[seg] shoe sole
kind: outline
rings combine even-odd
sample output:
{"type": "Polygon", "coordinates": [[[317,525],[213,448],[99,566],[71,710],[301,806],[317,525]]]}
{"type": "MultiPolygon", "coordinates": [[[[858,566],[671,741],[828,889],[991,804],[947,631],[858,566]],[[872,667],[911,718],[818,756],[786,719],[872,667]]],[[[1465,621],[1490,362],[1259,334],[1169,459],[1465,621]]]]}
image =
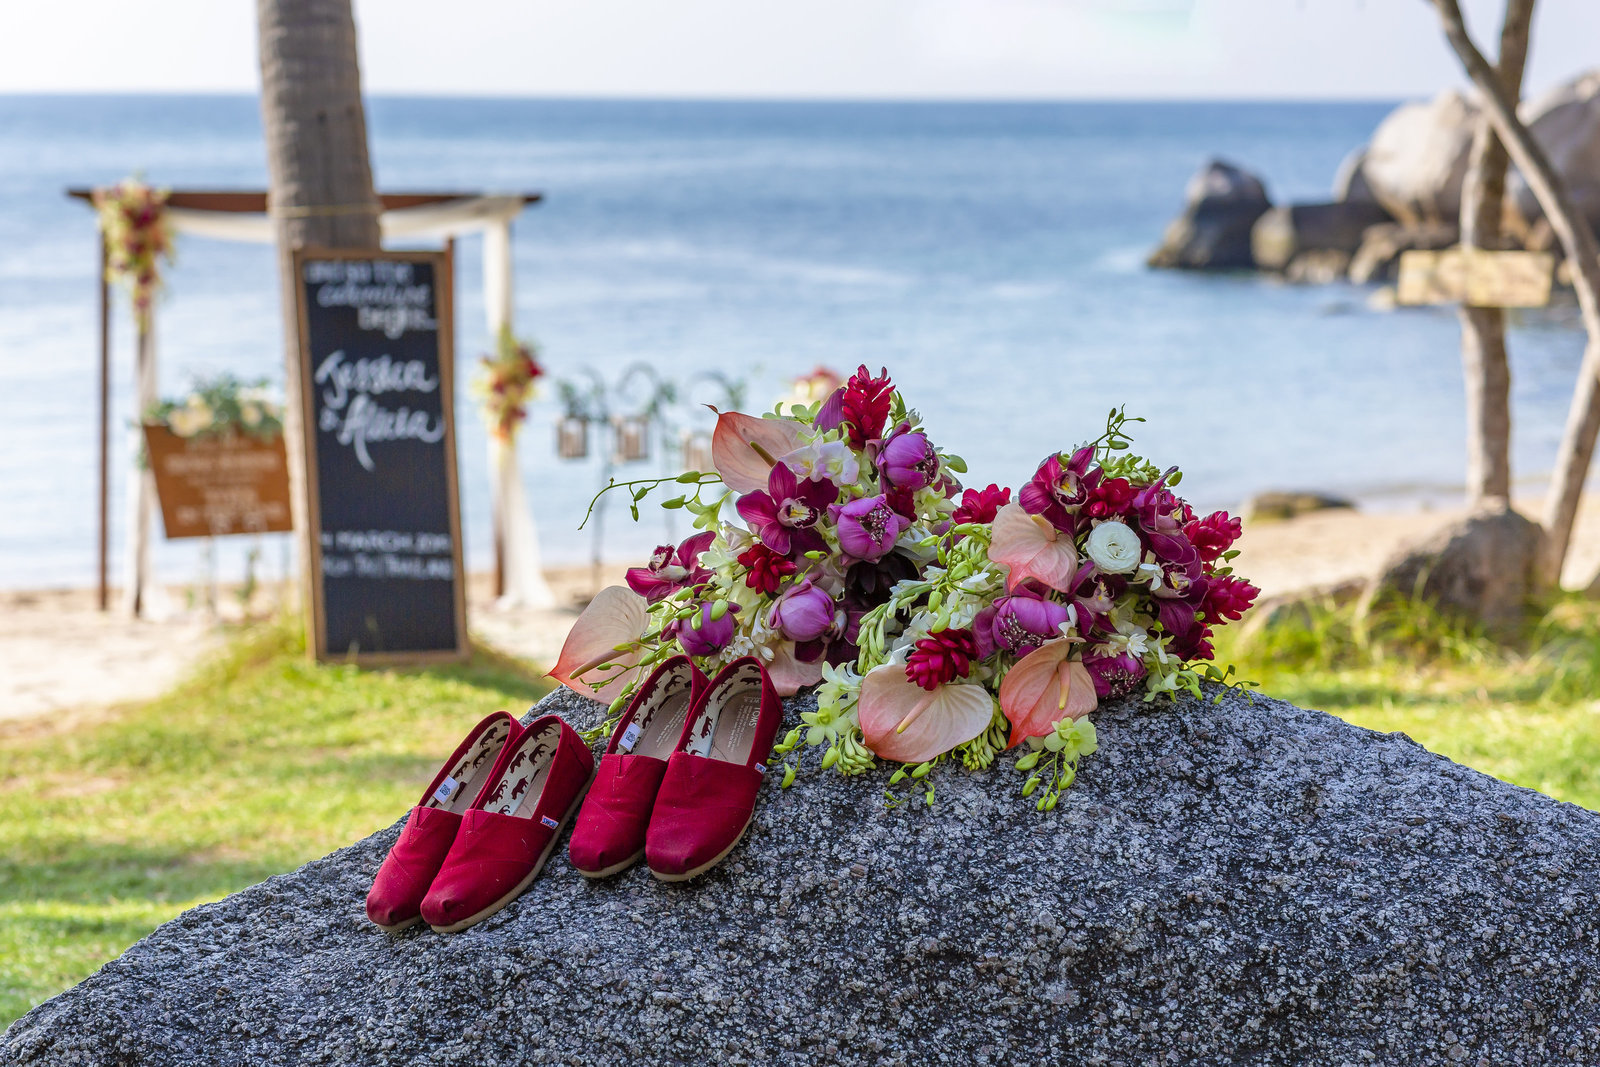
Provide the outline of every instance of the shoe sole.
{"type": "Polygon", "coordinates": [[[409,920],[393,925],[374,924],[381,931],[386,934],[396,934],[422,922],[422,918],[420,914],[409,920]]]}
{"type": "Polygon", "coordinates": [[[541,853],[531,870],[512,890],[487,908],[459,922],[444,926],[430,925],[435,932],[442,934],[460,932],[492,916],[505,908],[522,894],[539,874],[563,836],[571,819],[575,814],[593,782],[594,774],[579,791],[555,830],[549,843],[541,853]]]}
{"type": "Polygon", "coordinates": [[[743,827],[730,845],[706,863],[682,873],[661,873],[650,867],[651,875],[661,882],[680,882],[689,880],[707,872],[724,860],[741,842],[753,820],[753,812],[743,827]]]}
{"type": "Polygon", "coordinates": [[[600,879],[612,876],[632,866],[645,856],[645,852],[643,848],[625,860],[602,869],[594,871],[587,870],[574,866],[577,871],[587,879],[600,879]]]}

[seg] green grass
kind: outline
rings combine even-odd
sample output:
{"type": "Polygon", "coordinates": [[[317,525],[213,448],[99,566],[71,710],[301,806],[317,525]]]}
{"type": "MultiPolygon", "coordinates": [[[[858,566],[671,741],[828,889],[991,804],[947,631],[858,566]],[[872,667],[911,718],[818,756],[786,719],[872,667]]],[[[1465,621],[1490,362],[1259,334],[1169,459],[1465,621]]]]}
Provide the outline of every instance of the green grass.
{"type": "Polygon", "coordinates": [[[1600,811],[1600,605],[1573,596],[1556,602],[1526,630],[1496,643],[1481,633],[1451,624],[1417,605],[1395,605],[1362,625],[1351,608],[1327,604],[1285,613],[1281,621],[1251,634],[1239,627],[1218,644],[1218,661],[1234,662],[1240,676],[1259,682],[1263,692],[1305,707],[1318,708],[1373,730],[1403,732],[1433,751],[1511,783],[1537,789],[1557,798],[1600,811]]]}
{"type": "Polygon", "coordinates": [[[531,666],[482,650],[463,666],[418,670],[372,670],[310,664],[297,635],[278,625],[239,634],[228,651],[170,694],[147,704],[92,717],[0,727],[0,1027],[87,975],[159,924],[187,909],[308,861],[393,822],[406,810],[469,725],[498,707],[519,713],[548,689],[531,666]]]}

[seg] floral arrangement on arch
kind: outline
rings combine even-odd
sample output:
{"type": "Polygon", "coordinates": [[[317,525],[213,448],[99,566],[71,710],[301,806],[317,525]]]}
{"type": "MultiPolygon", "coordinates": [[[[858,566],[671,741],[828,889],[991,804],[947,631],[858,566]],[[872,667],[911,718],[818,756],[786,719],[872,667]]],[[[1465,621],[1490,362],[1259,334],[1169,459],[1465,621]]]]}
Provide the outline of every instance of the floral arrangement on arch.
{"type": "Polygon", "coordinates": [[[533,343],[516,339],[509,326],[502,326],[495,356],[482,356],[472,389],[480,404],[483,417],[492,434],[501,441],[511,441],[527,415],[527,407],[535,395],[535,383],[544,373],[533,343]]]}
{"type": "Polygon", "coordinates": [[[107,251],[106,276],[109,283],[122,285],[129,290],[135,317],[141,329],[148,326],[155,296],[161,285],[160,260],[165,259],[170,262],[174,253],[173,229],[164,211],[170,190],[154,188],[136,179],[125,179],[115,185],[94,190],[90,197],[97,212],[107,251]]]}
{"type": "Polygon", "coordinates": [[[190,439],[238,435],[266,441],[279,437],[283,431],[283,403],[269,390],[265,379],[246,383],[228,373],[200,380],[184,398],[164,398],[145,411],[144,424],[163,426],[180,438],[190,439]]]}
{"type": "Polygon", "coordinates": [[[1213,630],[1241,617],[1259,591],[1230,570],[1241,522],[1222,511],[1201,517],[1173,491],[1182,476],[1130,453],[1129,423],[1140,421],[1113,410],[1099,438],[1047,458],[1020,488],[962,488],[963,461],[934,445],[887,376],[862,369],[824,400],[759,417],[721,412],[711,446],[714,472],[612,484],[631,491],[635,508],[654,489],[677,482],[684,492],[662,504],[691,513],[700,532],[627,573],[628,586],[604,589],[577,621],[551,675],[578,692],[609,702],[613,722],[651,666],[681,651],[711,670],[745,654],[761,657],[781,694],[817,685],[818,707],[776,747],[786,757],[806,745],[824,749],[820,766],[855,776],[881,759],[901,763],[890,784],[911,780],[933,801],[932,770],[945,760],[984,770],[1006,749],[1025,748],[1016,763],[1039,810],[1052,809],[1098,741],[1089,715],[1104,698],[1142,691],[1147,700],[1182,690],[1201,695],[1201,681],[1231,683],[1232,670],[1211,664],[1213,630]]]}

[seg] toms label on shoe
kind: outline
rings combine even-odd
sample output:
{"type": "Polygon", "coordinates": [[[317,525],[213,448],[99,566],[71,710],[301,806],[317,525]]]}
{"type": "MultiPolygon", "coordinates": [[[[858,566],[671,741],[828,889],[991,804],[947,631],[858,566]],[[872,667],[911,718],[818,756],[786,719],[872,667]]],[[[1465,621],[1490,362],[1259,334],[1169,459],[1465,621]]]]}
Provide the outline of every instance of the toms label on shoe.
{"type": "Polygon", "coordinates": [[[632,722],[624,731],[618,743],[619,750],[623,752],[631,752],[637,742],[642,731],[640,725],[636,722],[632,722]]]}
{"type": "Polygon", "coordinates": [[[767,769],[766,764],[758,762],[759,763],[754,764],[754,768],[758,773],[764,775],[767,769]]]}
{"type": "Polygon", "coordinates": [[[547,815],[545,816],[541,816],[541,821],[543,825],[549,828],[554,829],[559,826],[559,821],[547,815]]]}
{"type": "Polygon", "coordinates": [[[461,783],[454,778],[447,776],[434,792],[434,798],[442,803],[447,802],[459,787],[461,783]]]}

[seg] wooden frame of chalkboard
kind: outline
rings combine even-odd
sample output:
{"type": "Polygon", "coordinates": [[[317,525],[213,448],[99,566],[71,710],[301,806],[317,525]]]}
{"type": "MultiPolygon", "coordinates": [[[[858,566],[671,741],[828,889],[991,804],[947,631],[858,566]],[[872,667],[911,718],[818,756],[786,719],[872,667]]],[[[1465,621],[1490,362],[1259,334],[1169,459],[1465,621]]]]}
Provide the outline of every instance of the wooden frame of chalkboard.
{"type": "MultiPolygon", "coordinates": [[[[294,289],[301,355],[300,408],[303,448],[305,529],[301,532],[308,606],[308,653],[318,660],[352,661],[361,665],[457,662],[469,657],[454,416],[453,363],[453,255],[448,252],[305,248],[294,251],[294,289]],[[324,548],[323,457],[319,453],[319,408],[310,310],[307,299],[307,264],[352,262],[428,265],[432,276],[432,324],[436,342],[438,412],[442,438],[443,471],[433,471],[435,486],[448,499],[436,518],[448,519],[449,596],[447,605],[430,589],[435,624],[441,612],[447,612],[454,626],[448,640],[412,647],[388,646],[370,614],[365,621],[377,647],[365,647],[330,633],[328,578],[324,548]]],[[[434,586],[444,559],[428,560],[430,581],[410,581],[410,587],[434,586]]],[[[397,362],[390,385],[400,390],[411,384],[397,362]]],[[[402,622],[416,622],[416,604],[401,615],[402,622]]],[[[371,468],[369,451],[362,457],[362,465],[371,468]]],[[[383,531],[402,539],[412,535],[383,531]]],[[[415,444],[391,438],[387,443],[415,444]]],[[[402,417],[391,428],[406,424],[402,417]]],[[[416,538],[437,537],[423,532],[416,538]]]]}

